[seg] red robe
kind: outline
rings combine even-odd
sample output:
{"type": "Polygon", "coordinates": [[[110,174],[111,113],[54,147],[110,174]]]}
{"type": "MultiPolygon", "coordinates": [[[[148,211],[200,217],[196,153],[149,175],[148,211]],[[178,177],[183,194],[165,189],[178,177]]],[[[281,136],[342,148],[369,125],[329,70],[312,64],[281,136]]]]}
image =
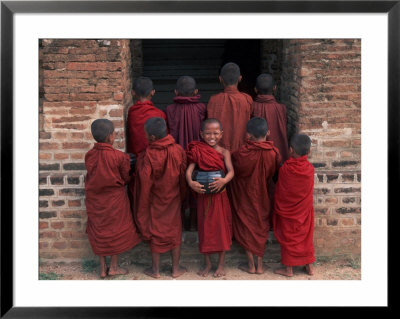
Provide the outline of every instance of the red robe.
{"type": "Polygon", "coordinates": [[[96,143],[93,149],[88,152],[85,157],[85,162],[87,173],[85,181],[86,209],[88,217],[86,231],[92,248],[94,253],[99,256],[106,256],[117,255],[129,250],[140,242],[140,238],[133,221],[129,201],[126,190],[125,185],[129,180],[130,163],[128,155],[115,149],[111,145],[104,143],[96,143]]]}
{"type": "Polygon", "coordinates": [[[247,143],[238,150],[232,154],[232,162],[234,167],[235,175],[229,186],[233,220],[233,236],[242,247],[261,258],[264,254],[270,225],[269,215],[272,207],[268,194],[268,182],[279,169],[281,160],[278,150],[271,141],[259,142],[247,141],[247,143]]]}
{"type": "Polygon", "coordinates": [[[148,145],[147,140],[145,136],[144,125],[147,120],[153,117],[160,117],[167,121],[165,113],[161,110],[156,108],[152,102],[153,101],[147,101],[143,102],[137,101],[136,104],[131,106],[128,112],[127,121],[127,133],[128,140],[127,147],[127,151],[136,155],[145,150],[148,145]]]}
{"type": "Polygon", "coordinates": [[[253,103],[252,107],[253,109],[252,113],[252,117],[260,117],[266,119],[270,132],[269,139],[273,141],[275,146],[278,148],[282,158],[282,161],[286,161],[289,156],[289,151],[287,135],[287,113],[285,105],[278,103],[275,99],[273,95],[258,95],[253,103]]]}
{"type": "MultiPolygon", "coordinates": [[[[232,214],[226,189],[221,192],[216,194],[196,194],[197,198],[197,211],[198,225],[199,247],[200,252],[204,254],[209,253],[214,253],[229,250],[232,243],[232,214]]],[[[226,171],[223,155],[204,142],[193,141],[187,147],[188,163],[196,163],[199,169],[205,171],[211,171],[222,170],[226,171]]]]}
{"type": "Polygon", "coordinates": [[[246,127],[251,115],[251,111],[252,99],[250,95],[240,92],[237,88],[229,86],[224,89],[224,92],[211,96],[207,106],[208,118],[215,118],[221,121],[223,129],[223,135],[219,145],[231,151],[234,151],[240,148],[241,145],[245,144],[246,138],[246,127]]]}
{"type": "Polygon", "coordinates": [[[298,266],[312,263],[315,261],[313,241],[314,221],[313,196],[314,176],[314,167],[307,159],[307,155],[297,158],[290,157],[279,170],[279,175],[275,190],[274,215],[274,234],[281,246],[281,261],[284,266],[298,266]]]}
{"type": "Polygon", "coordinates": [[[170,134],[174,137],[175,141],[185,149],[190,142],[195,141],[201,141],[200,133],[201,125],[206,116],[206,106],[202,103],[200,103],[200,95],[192,96],[193,97],[177,96],[173,98],[174,104],[167,106],[166,113],[170,134]]]}
{"type": "Polygon", "coordinates": [[[134,214],[136,222],[144,240],[150,242],[150,247],[152,252],[163,253],[175,248],[181,244],[182,221],[181,220],[181,202],[186,194],[186,182],[185,178],[186,164],[186,156],[185,152],[180,145],[176,144],[172,136],[168,134],[166,137],[158,140],[150,144],[145,151],[140,154],[137,160],[134,193],[134,214]]]}

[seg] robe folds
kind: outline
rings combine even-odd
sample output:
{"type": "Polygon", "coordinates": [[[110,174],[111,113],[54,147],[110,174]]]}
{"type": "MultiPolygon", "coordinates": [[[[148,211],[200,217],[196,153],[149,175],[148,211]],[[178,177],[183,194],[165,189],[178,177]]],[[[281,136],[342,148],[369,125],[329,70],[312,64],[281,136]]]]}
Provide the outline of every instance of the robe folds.
{"type": "Polygon", "coordinates": [[[173,100],[174,104],[167,106],[166,110],[166,114],[168,122],[168,126],[171,134],[177,143],[185,149],[190,142],[195,141],[200,141],[201,139],[200,134],[201,124],[204,120],[206,116],[206,106],[202,103],[200,103],[200,95],[199,95],[189,97],[183,96],[176,96],[173,100]]]}
{"type": "MultiPolygon", "coordinates": [[[[215,253],[229,250],[232,243],[232,215],[229,200],[225,189],[221,192],[216,194],[200,194],[196,193],[197,203],[198,232],[199,240],[199,249],[202,254],[215,253]]],[[[222,170],[226,171],[223,155],[204,142],[195,141],[190,143],[187,148],[188,163],[196,163],[198,169],[205,171],[211,171],[222,170]]]]}
{"type": "Polygon", "coordinates": [[[240,149],[232,154],[232,161],[234,168],[235,176],[229,185],[229,190],[231,202],[233,221],[233,238],[244,248],[257,256],[263,257],[270,227],[271,202],[268,193],[268,183],[280,167],[280,155],[278,150],[271,141],[256,142],[248,140],[240,149]]]}
{"type": "Polygon", "coordinates": [[[246,138],[246,127],[252,112],[252,103],[253,101],[250,95],[241,92],[235,87],[229,86],[224,88],[224,92],[216,94],[210,97],[207,107],[208,118],[216,118],[222,123],[223,131],[223,135],[219,145],[232,152],[238,149],[241,145],[245,144],[246,138]]]}
{"type": "Polygon", "coordinates": [[[115,149],[111,145],[104,143],[96,143],[93,149],[88,152],[85,156],[85,165],[87,170],[87,174],[85,179],[86,209],[88,217],[86,231],[92,248],[94,253],[99,256],[106,256],[117,255],[129,250],[135,246],[140,242],[140,237],[134,223],[126,190],[125,185],[129,180],[130,161],[129,155],[115,149]]]}
{"type": "Polygon", "coordinates": [[[259,117],[264,118],[267,122],[270,134],[268,139],[273,141],[275,146],[279,149],[283,162],[287,160],[289,156],[289,149],[287,135],[287,113],[286,106],[282,104],[278,103],[273,95],[258,95],[255,99],[252,106],[253,110],[252,113],[252,117],[259,117]]]}
{"type": "Polygon", "coordinates": [[[312,263],[315,261],[313,241],[314,223],[313,195],[314,179],[314,167],[308,160],[306,155],[298,158],[290,157],[279,170],[279,175],[275,190],[274,215],[274,234],[281,246],[281,261],[284,266],[298,266],[312,263]]]}
{"type": "Polygon", "coordinates": [[[147,120],[153,117],[160,117],[167,121],[166,114],[161,110],[156,108],[152,102],[153,101],[148,101],[142,102],[138,101],[133,105],[129,109],[127,119],[127,133],[128,140],[127,147],[127,151],[136,155],[145,150],[148,144],[145,134],[144,125],[147,120]]]}
{"type": "Polygon", "coordinates": [[[136,166],[135,176],[133,208],[135,220],[141,233],[143,240],[149,241],[151,251],[157,253],[163,253],[178,247],[181,243],[182,224],[181,217],[181,203],[186,194],[186,182],[185,178],[186,166],[186,154],[180,145],[176,144],[171,134],[167,136],[154,142],[150,143],[146,150],[139,155],[136,166]]]}

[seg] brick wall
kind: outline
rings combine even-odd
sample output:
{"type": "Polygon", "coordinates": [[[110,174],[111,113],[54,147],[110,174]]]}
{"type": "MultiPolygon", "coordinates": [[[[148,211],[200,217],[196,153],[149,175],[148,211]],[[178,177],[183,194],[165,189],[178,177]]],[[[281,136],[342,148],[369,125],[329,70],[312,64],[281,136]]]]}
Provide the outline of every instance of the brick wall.
{"type": "Polygon", "coordinates": [[[333,40],[283,40],[282,80],[281,99],[288,106],[289,123],[288,130],[290,135],[299,130],[312,138],[312,146],[310,160],[315,166],[315,183],[314,196],[315,218],[315,246],[317,253],[329,254],[360,253],[361,237],[361,76],[361,41],[349,39],[333,40]]]}
{"type": "Polygon", "coordinates": [[[58,40],[42,39],[40,43],[39,52],[40,62],[40,90],[39,111],[40,115],[39,154],[40,158],[39,171],[39,236],[40,258],[45,259],[73,259],[90,255],[91,251],[85,234],[86,220],[84,197],[84,178],[85,172],[84,155],[94,144],[90,131],[91,122],[97,118],[108,118],[114,123],[116,134],[115,148],[125,151],[125,111],[132,102],[130,73],[131,63],[129,40],[58,40]]]}

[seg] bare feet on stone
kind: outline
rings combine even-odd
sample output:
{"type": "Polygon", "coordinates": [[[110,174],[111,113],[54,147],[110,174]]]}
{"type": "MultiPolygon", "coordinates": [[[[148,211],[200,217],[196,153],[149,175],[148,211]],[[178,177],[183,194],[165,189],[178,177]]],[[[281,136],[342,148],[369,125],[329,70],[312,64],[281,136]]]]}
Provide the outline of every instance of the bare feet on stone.
{"type": "Polygon", "coordinates": [[[252,267],[249,266],[248,263],[243,263],[239,264],[238,268],[241,270],[250,274],[254,274],[255,272],[255,268],[254,266],[252,267]]]}
{"type": "Polygon", "coordinates": [[[209,273],[211,269],[211,265],[206,265],[204,266],[199,270],[197,274],[203,277],[206,277],[209,273]]]}
{"type": "Polygon", "coordinates": [[[305,271],[306,271],[308,275],[312,276],[314,275],[314,271],[313,266],[312,264],[307,264],[305,267],[305,271]]]}
{"type": "Polygon", "coordinates": [[[151,277],[156,278],[156,279],[161,277],[159,273],[160,272],[155,272],[154,273],[153,268],[152,269],[151,267],[146,269],[145,268],[144,273],[147,275],[151,277]]]}
{"type": "Polygon", "coordinates": [[[180,267],[176,270],[172,272],[172,277],[175,278],[176,278],[182,275],[186,272],[187,272],[187,269],[185,267],[181,266],[178,266],[180,267]]]}
{"type": "Polygon", "coordinates": [[[110,276],[121,275],[126,275],[128,272],[128,270],[123,268],[118,267],[116,268],[112,268],[110,267],[108,271],[108,275],[110,276]]]}
{"type": "Polygon", "coordinates": [[[290,268],[290,270],[285,267],[286,268],[279,268],[274,270],[274,273],[277,274],[289,277],[292,277],[293,276],[293,272],[290,268]]]}
{"type": "Polygon", "coordinates": [[[216,277],[222,277],[226,275],[226,274],[223,267],[218,267],[215,272],[213,276],[216,277]]]}

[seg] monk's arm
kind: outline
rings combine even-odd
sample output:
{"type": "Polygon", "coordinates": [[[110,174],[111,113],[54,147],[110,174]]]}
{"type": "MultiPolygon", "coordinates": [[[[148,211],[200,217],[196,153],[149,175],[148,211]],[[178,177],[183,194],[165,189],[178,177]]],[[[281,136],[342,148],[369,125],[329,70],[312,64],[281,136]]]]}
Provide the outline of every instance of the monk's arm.
{"type": "Polygon", "coordinates": [[[197,182],[192,180],[192,174],[196,164],[194,163],[190,163],[186,171],[186,179],[189,185],[195,192],[200,193],[205,193],[205,191],[204,186],[197,182]]]}
{"type": "Polygon", "coordinates": [[[215,181],[212,183],[210,183],[210,187],[212,191],[219,192],[222,188],[222,187],[231,181],[234,176],[234,169],[232,163],[230,152],[228,150],[224,150],[223,153],[225,165],[227,169],[227,173],[225,177],[223,178],[214,178],[215,181]]]}

